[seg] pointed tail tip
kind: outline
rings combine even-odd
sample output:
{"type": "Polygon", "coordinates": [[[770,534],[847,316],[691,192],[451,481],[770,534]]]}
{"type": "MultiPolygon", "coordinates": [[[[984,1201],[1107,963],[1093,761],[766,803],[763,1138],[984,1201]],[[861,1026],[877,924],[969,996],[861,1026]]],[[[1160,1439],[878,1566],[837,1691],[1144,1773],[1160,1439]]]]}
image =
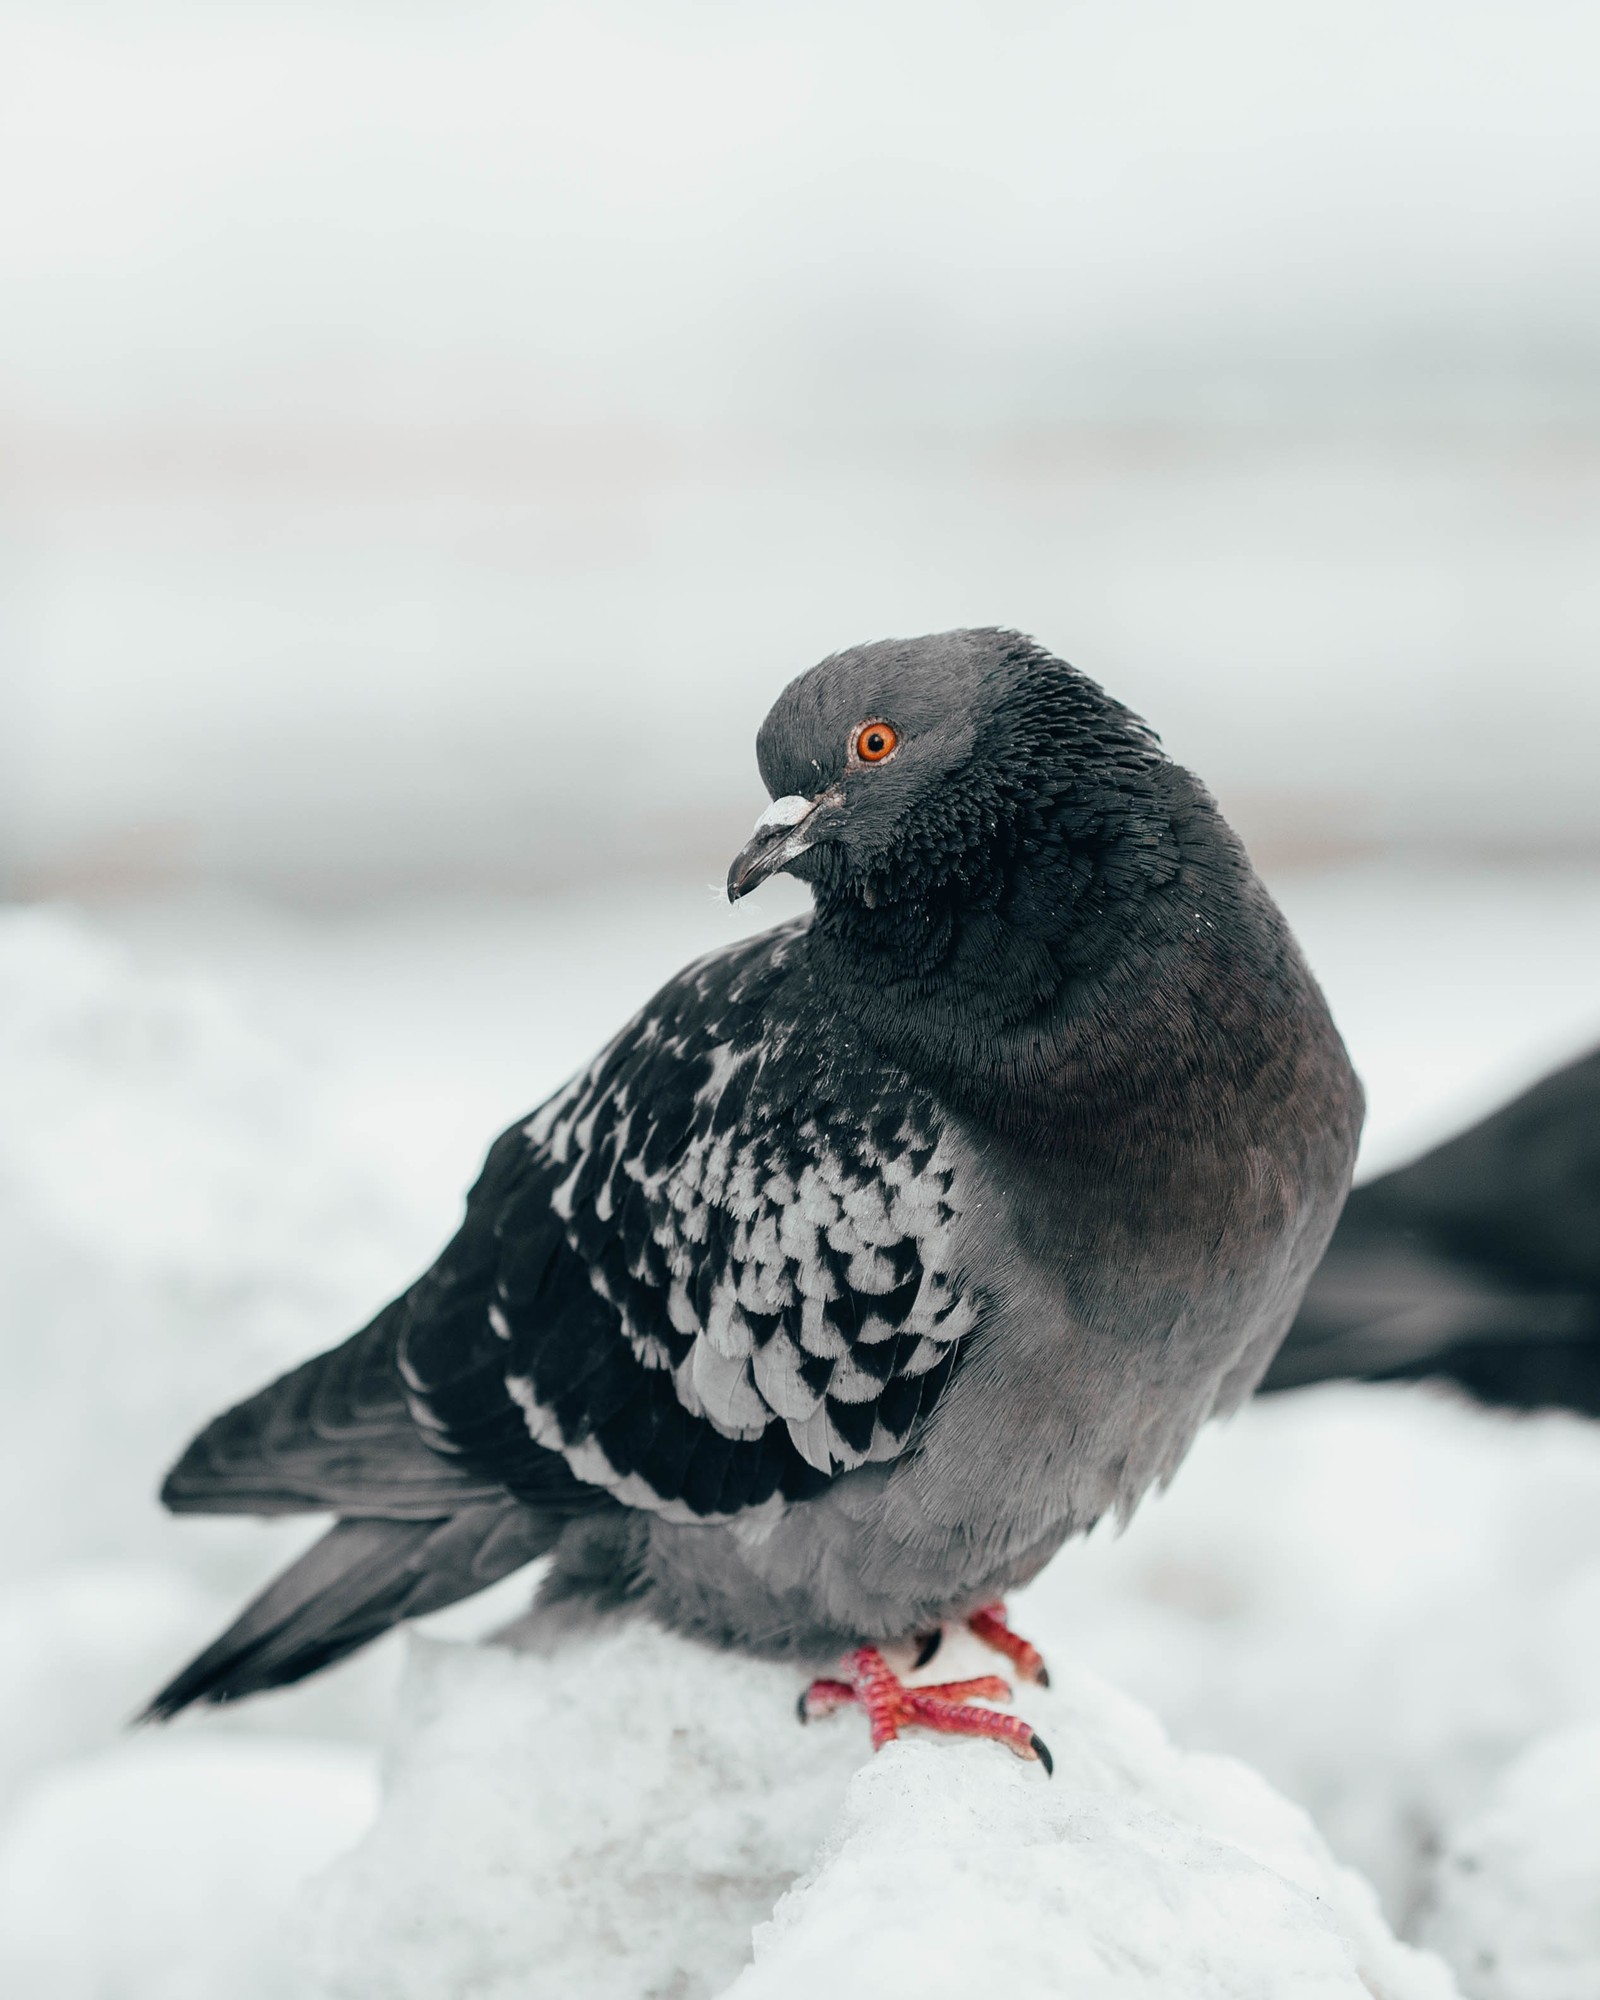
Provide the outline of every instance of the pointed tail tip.
{"type": "Polygon", "coordinates": [[[131,1731],[171,1722],[188,1707],[207,1698],[206,1691],[199,1687],[185,1687],[189,1676],[187,1670],[159,1690],[140,1708],[128,1717],[124,1726],[131,1731]]]}
{"type": "Polygon", "coordinates": [[[231,1648],[224,1651],[220,1640],[190,1661],[127,1720],[126,1728],[135,1729],[167,1724],[192,1707],[210,1707],[226,1704],[273,1684],[248,1674],[249,1653],[231,1648]]]}
{"type": "Polygon", "coordinates": [[[163,1690],[150,1699],[141,1707],[126,1717],[123,1726],[125,1730],[132,1732],[171,1722],[187,1703],[171,1699],[167,1690],[163,1690]]]}

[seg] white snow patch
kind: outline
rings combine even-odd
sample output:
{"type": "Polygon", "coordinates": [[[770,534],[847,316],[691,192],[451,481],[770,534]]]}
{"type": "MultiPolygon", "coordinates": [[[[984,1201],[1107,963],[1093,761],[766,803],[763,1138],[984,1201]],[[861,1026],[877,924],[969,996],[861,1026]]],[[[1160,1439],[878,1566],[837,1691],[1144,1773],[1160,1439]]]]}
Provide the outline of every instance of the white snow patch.
{"type": "Polygon", "coordinates": [[[282,1921],[299,1884],[357,1838],[372,1816],[376,1791],[374,1757],[346,1746],[286,1739],[189,1741],[149,1738],[100,1757],[59,1767],[21,1800],[0,1843],[0,1992],[37,2000],[299,2000],[282,1948],[282,1921]]]}
{"type": "Polygon", "coordinates": [[[383,1809],[371,1834],[309,1893],[304,1991],[354,2000],[437,2000],[437,1996],[583,1995],[585,2000],[715,1993],[739,1971],[751,1932],[822,1842],[865,1744],[846,1730],[800,1729],[793,1708],[802,1681],[773,1667],[702,1649],[631,1621],[542,1657],[414,1638],[388,1765],[383,1809]]]}
{"type": "MultiPolygon", "coordinates": [[[[149,1557],[177,1539],[154,1505],[161,1472],[201,1421],[347,1330],[380,1305],[421,1249],[391,1185],[329,1129],[313,1064],[252,1024],[235,1001],[204,978],[153,975],[81,917],[56,909],[0,910],[0,1318],[5,1334],[5,1448],[0,1451],[0,1509],[30,1530],[0,1554],[0,1579],[27,1573],[49,1561],[149,1557]]],[[[260,1544],[260,1530],[235,1524],[210,1530],[211,1546],[260,1544]]],[[[432,1226],[441,1241],[451,1220],[445,1213],[432,1226]]]]}
{"type": "MultiPolygon", "coordinates": [[[[534,1655],[415,1642],[380,1815],[368,1837],[307,1892],[300,1990],[321,2000],[542,2000],[543,1995],[628,2000],[639,1994],[772,2000],[914,1992],[924,2000],[996,1990],[1017,1996],[1297,1996],[1297,2000],[1450,2000],[1456,1990],[1442,1963],[1395,1942],[1367,1885],[1335,1863],[1307,1817],[1236,1761],[1177,1752],[1148,1713],[1082,1671],[1066,1670],[1050,1692],[1027,1688],[1022,1705],[1056,1751],[1055,1780],[996,1746],[911,1736],[872,1759],[862,1716],[850,1710],[802,1730],[794,1718],[799,1672],[715,1653],[635,1621],[534,1655]]],[[[993,1657],[953,1642],[922,1678],[968,1671],[993,1657]]]]}
{"type": "Polygon", "coordinates": [[[0,1727],[0,1799],[14,1799],[19,1782],[32,1771],[111,1740],[130,1715],[140,1693],[152,1692],[171,1672],[174,1658],[217,1611],[214,1599],[175,1571],[153,1563],[99,1562],[46,1570],[0,1593],[0,1716],[13,1726],[0,1727]]]}
{"type": "Polygon", "coordinates": [[[1146,1502],[1125,1536],[1102,1531],[1060,1556],[1011,1606],[1020,1630],[1059,1630],[1071,1655],[1154,1708],[1180,1743],[1240,1755],[1311,1812],[1336,1851],[1372,1878],[1402,1930],[1427,1889],[1432,1857],[1500,1771],[1542,1731],[1600,1718],[1600,1425],[1570,1416],[1489,1413],[1428,1388],[1333,1386],[1260,1402],[1203,1434],[1170,1492],[1146,1502]]]}
{"type": "Polygon", "coordinates": [[[1600,1722],[1551,1733],[1535,1742],[1500,1776],[1483,1805],[1454,1834],[1435,1874],[1432,1906],[1424,1913],[1420,1934],[1458,1967],[1464,1988],[1476,2000],[1593,2000],[1600,1991],[1600,1722]]]}

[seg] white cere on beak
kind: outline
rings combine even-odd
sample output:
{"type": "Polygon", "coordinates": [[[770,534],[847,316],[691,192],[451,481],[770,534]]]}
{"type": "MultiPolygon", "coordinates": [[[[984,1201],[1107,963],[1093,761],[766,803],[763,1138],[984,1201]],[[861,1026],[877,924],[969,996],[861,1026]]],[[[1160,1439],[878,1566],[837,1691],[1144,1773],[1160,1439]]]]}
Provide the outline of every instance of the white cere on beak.
{"type": "Polygon", "coordinates": [[[753,831],[759,833],[775,827],[791,827],[797,825],[814,810],[817,801],[800,795],[786,795],[775,800],[758,818],[753,831]]]}
{"type": "Polygon", "coordinates": [[[782,870],[814,844],[817,815],[821,809],[841,803],[841,789],[835,787],[814,798],[788,794],[774,801],[759,818],[748,842],[729,870],[729,899],[735,901],[757,883],[782,870]]]}

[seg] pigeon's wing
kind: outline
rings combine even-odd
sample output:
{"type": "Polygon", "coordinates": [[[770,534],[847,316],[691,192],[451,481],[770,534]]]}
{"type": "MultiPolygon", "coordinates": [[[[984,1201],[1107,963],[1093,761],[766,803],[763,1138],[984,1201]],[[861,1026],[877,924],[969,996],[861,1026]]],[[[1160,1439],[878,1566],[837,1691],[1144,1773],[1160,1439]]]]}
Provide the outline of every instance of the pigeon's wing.
{"type": "Polygon", "coordinates": [[[469,1205],[467,1230],[412,1296],[400,1360],[415,1416],[437,1449],[518,1492],[553,1452],[584,1481],[633,1506],[699,1520],[817,1491],[838,1474],[903,1452],[950,1374],[983,1301],[952,1260],[963,1195],[954,1142],[934,1101],[806,1001],[802,926],[792,926],[696,963],[667,986],[580,1077],[498,1142],[469,1205]]]}

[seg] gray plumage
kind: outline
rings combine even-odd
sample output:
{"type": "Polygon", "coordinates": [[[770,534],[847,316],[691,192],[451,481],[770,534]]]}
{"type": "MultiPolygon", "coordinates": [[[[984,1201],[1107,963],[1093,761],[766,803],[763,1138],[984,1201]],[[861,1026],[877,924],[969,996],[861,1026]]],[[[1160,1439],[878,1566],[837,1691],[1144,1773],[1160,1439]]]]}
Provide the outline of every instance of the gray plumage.
{"type": "Polygon", "coordinates": [[[827,660],[788,687],[761,728],[757,759],[776,802],[729,875],[732,895],[782,868],[810,882],[815,914],[697,962],[665,987],[571,1085],[496,1142],[457,1236],[430,1272],[351,1341],[219,1419],[190,1446],[164,1491],[180,1510],[332,1510],[344,1521],[152,1704],[158,1714],[297,1678],[399,1618],[468,1593],[533,1554],[551,1554],[544,1599],[597,1612],[628,1605],[711,1641],[812,1661],[961,1615],[1031,1576],[1064,1541],[1171,1475],[1202,1423],[1251,1394],[1290,1322],[1347,1190],[1362,1102],[1340,1040],[1281,917],[1201,784],[1165,757],[1147,727],[1083,676],[1016,633],[976,631],[863,647],[827,660]]]}

